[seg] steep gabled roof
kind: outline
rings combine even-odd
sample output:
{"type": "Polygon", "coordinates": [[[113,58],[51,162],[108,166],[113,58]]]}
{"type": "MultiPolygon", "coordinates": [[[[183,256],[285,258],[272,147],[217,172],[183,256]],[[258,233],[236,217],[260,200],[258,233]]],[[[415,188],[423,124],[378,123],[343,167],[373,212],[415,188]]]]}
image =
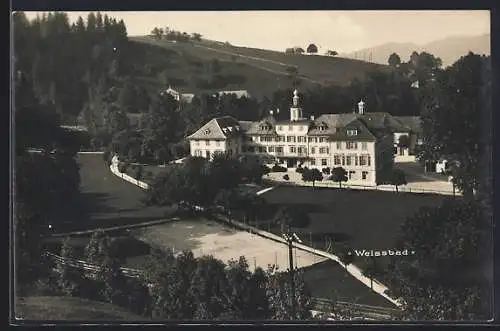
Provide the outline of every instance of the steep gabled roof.
{"type": "Polygon", "coordinates": [[[185,139],[224,139],[241,133],[240,123],[235,119],[229,116],[223,116],[211,120],[194,133],[185,139]]]}
{"type": "Polygon", "coordinates": [[[356,118],[356,114],[350,113],[345,113],[341,114],[324,114],[318,117],[313,123],[308,133],[308,134],[313,135],[332,135],[336,134],[338,129],[343,128],[347,124],[351,122],[356,118]],[[320,126],[326,124],[325,130],[320,130],[320,126]]]}
{"type": "Polygon", "coordinates": [[[259,122],[247,121],[238,121],[240,125],[241,129],[243,132],[247,132],[253,124],[257,123],[259,122]]]}
{"type": "Polygon", "coordinates": [[[344,113],[342,114],[326,114],[322,115],[315,120],[308,133],[308,135],[315,136],[329,136],[330,139],[334,141],[341,140],[361,140],[372,141],[376,139],[376,135],[363,122],[358,119],[358,114],[350,113],[344,113]],[[358,134],[352,136],[348,135],[347,131],[354,128],[358,134]],[[321,126],[326,126],[327,127],[321,130],[321,126]]]}
{"type": "Polygon", "coordinates": [[[329,136],[331,140],[337,141],[338,140],[346,141],[353,140],[360,140],[371,141],[376,140],[376,136],[363,122],[358,119],[357,114],[349,113],[342,114],[326,114],[322,115],[315,120],[314,124],[309,131],[307,135],[318,136],[329,136]],[[357,134],[353,136],[348,136],[347,131],[355,128],[357,134]],[[321,124],[326,124],[326,128],[324,130],[320,130],[321,124]]]}
{"type": "MultiPolygon", "coordinates": [[[[395,119],[401,123],[406,127],[412,132],[419,133],[421,132],[421,118],[418,116],[394,116],[395,119]]],[[[405,132],[407,131],[402,131],[405,132]]]]}
{"type": "Polygon", "coordinates": [[[404,132],[409,129],[404,126],[401,122],[397,121],[394,117],[387,113],[377,112],[372,113],[356,114],[362,120],[368,128],[378,130],[389,130],[393,132],[404,132]]]}
{"type": "Polygon", "coordinates": [[[275,135],[277,134],[275,124],[276,126],[276,121],[274,117],[272,116],[267,116],[260,121],[258,122],[251,122],[251,123],[245,133],[252,134],[271,135],[275,135]]]}

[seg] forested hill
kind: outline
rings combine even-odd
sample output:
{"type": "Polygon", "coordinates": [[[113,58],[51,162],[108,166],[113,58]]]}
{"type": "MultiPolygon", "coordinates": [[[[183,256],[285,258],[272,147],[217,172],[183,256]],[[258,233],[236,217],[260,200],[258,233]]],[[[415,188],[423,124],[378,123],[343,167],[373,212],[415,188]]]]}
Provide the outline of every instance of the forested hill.
{"type": "MultiPolygon", "coordinates": [[[[99,131],[118,132],[128,126],[127,113],[149,113],[160,90],[170,85],[181,92],[197,94],[192,104],[184,107],[182,117],[188,121],[177,128],[176,137],[184,137],[213,116],[230,115],[242,120],[258,120],[272,109],[281,108],[280,115],[285,116],[291,103],[292,88],[298,87],[305,116],[351,112],[361,97],[366,103],[368,112],[386,112],[396,115],[418,115],[420,110],[417,91],[410,86],[417,78],[422,86],[440,62],[430,54],[423,53],[418,65],[413,62],[391,67],[325,56],[288,55],[277,52],[225,45],[191,37],[187,34],[185,40],[169,40],[165,36],[128,38],[125,23],[99,13],[91,13],[71,24],[65,13],[50,13],[29,21],[21,11],[14,15],[14,41],[17,76],[22,78],[24,93],[32,94],[22,102],[32,98],[36,104],[58,113],[64,124],[85,123],[93,134],[99,131]],[[237,100],[232,96],[215,99],[205,92],[246,89],[254,98],[237,100]],[[330,84],[335,80],[344,84],[330,84]]],[[[159,114],[166,113],[157,108],[159,114]]]]}
{"type": "Polygon", "coordinates": [[[135,102],[128,108],[135,112],[147,111],[152,93],[157,94],[159,89],[170,85],[183,92],[196,94],[221,90],[246,90],[259,100],[264,96],[272,100],[274,91],[299,87],[301,91],[314,90],[331,83],[347,87],[353,78],[364,78],[369,71],[388,67],[351,60],[301,55],[288,56],[281,53],[240,47],[219,46],[215,43],[199,42],[173,43],[148,37],[128,39],[125,23],[95,12],[70,24],[66,14],[59,12],[42,15],[30,22],[22,12],[14,14],[14,50],[17,70],[32,85],[35,96],[43,104],[53,106],[62,117],[62,122],[74,124],[77,115],[90,116],[84,109],[97,108],[104,101],[118,97],[119,91],[129,83],[127,92],[133,94],[135,102]]]}
{"type": "Polygon", "coordinates": [[[127,45],[127,34],[124,22],[98,14],[89,14],[86,24],[81,17],[75,24],[70,24],[67,15],[63,13],[51,13],[38,17],[30,22],[22,12],[14,14],[14,52],[17,75],[23,76],[27,83],[31,85],[35,96],[41,104],[53,106],[62,117],[63,122],[72,120],[79,115],[85,104],[91,104],[95,102],[99,91],[106,85],[120,80],[124,73],[130,71],[130,62],[127,57],[121,56],[121,49],[127,45]]]}

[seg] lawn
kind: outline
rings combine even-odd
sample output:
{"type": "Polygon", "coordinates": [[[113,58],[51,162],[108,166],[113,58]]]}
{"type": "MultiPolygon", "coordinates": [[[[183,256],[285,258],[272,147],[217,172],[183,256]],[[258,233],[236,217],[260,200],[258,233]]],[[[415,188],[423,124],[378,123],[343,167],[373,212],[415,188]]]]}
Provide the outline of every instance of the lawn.
{"type": "Polygon", "coordinates": [[[125,309],[111,304],[72,297],[52,296],[31,296],[16,298],[15,313],[16,318],[22,318],[23,320],[36,321],[82,321],[144,321],[148,318],[133,314],[125,309]]]}
{"type": "Polygon", "coordinates": [[[346,302],[360,304],[390,308],[398,308],[386,299],[372,290],[352,276],[336,262],[331,260],[327,260],[302,269],[304,273],[305,282],[310,290],[312,297],[346,302]]]}
{"type": "MultiPolygon", "coordinates": [[[[326,237],[332,238],[335,242],[345,244],[348,251],[378,249],[389,249],[394,248],[399,237],[401,226],[409,216],[413,215],[422,206],[437,206],[443,201],[444,197],[440,195],[414,194],[379,191],[364,191],[343,189],[300,187],[293,187],[283,186],[270,191],[262,195],[269,204],[265,219],[258,226],[277,234],[282,230],[278,227],[269,227],[267,222],[282,205],[297,205],[308,213],[311,222],[307,228],[297,230],[305,244],[324,250],[327,244],[326,237]]],[[[366,265],[367,258],[355,258],[353,263],[362,268],[366,265]]]]}
{"type": "Polygon", "coordinates": [[[53,232],[61,232],[76,231],[100,227],[104,228],[109,227],[163,219],[171,216],[176,209],[172,207],[165,207],[145,206],[141,202],[145,195],[144,190],[113,175],[100,154],[79,154],[77,161],[80,167],[81,185],[80,183],[81,202],[73,214],[74,218],[63,223],[55,225],[53,232]]]}

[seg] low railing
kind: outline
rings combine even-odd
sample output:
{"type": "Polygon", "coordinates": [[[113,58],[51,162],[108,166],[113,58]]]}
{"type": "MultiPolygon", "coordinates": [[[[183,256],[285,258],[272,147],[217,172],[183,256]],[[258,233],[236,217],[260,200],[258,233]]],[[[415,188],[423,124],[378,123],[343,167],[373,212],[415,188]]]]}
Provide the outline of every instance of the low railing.
{"type": "MultiPolygon", "coordinates": [[[[339,188],[343,189],[366,190],[373,190],[394,192],[417,193],[449,195],[462,196],[462,194],[457,190],[454,194],[453,191],[432,189],[416,188],[402,186],[398,186],[398,190],[394,185],[373,185],[349,184],[343,181],[340,188],[338,181],[336,182],[329,180],[324,180],[322,181],[316,181],[314,186],[318,187],[339,188]]],[[[280,180],[279,178],[267,178],[271,181],[276,183],[285,184],[289,186],[312,186],[312,182],[308,182],[300,181],[301,182],[280,180]]]]}
{"type": "MultiPolygon", "coordinates": [[[[94,272],[99,272],[102,267],[101,265],[89,263],[88,261],[79,260],[72,258],[65,258],[56,254],[48,252],[44,252],[44,255],[49,258],[56,263],[62,263],[71,267],[83,270],[94,272]]],[[[120,271],[122,272],[124,276],[134,278],[141,278],[144,276],[144,272],[140,270],[128,268],[120,267],[120,271]]]]}
{"type": "Polygon", "coordinates": [[[362,317],[367,319],[384,320],[389,320],[397,318],[401,315],[402,311],[398,309],[388,308],[384,307],[353,303],[341,301],[333,301],[328,299],[322,298],[312,298],[311,301],[312,304],[315,309],[321,311],[328,311],[329,309],[341,311],[344,310],[348,310],[350,315],[353,317],[362,317]]]}

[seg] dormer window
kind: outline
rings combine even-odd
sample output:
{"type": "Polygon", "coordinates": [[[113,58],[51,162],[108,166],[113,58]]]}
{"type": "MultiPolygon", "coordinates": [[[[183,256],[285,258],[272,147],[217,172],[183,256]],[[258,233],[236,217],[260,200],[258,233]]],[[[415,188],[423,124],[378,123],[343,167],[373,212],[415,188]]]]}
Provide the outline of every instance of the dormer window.
{"type": "Polygon", "coordinates": [[[347,131],[347,135],[350,136],[356,136],[358,134],[358,130],[356,129],[348,129],[347,131]]]}
{"type": "Polygon", "coordinates": [[[324,131],[328,128],[327,127],[326,123],[322,122],[323,123],[320,123],[317,127],[319,131],[324,131]]]}

